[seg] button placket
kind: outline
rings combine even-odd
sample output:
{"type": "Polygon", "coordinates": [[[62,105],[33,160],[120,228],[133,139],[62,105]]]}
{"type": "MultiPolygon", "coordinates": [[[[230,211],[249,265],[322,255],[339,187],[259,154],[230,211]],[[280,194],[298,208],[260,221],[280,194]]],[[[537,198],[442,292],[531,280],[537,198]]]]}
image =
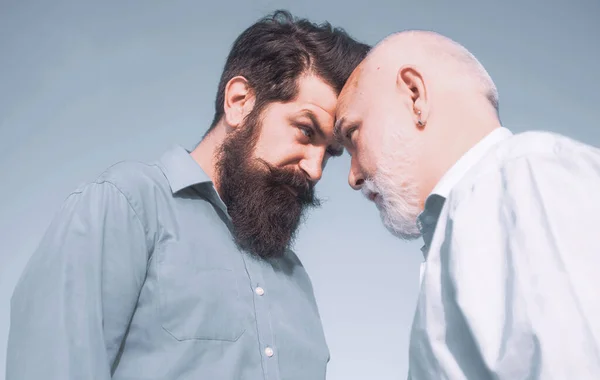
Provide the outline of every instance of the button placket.
{"type": "Polygon", "coordinates": [[[279,367],[278,361],[273,359],[275,352],[273,344],[275,340],[269,308],[267,294],[266,283],[262,273],[265,269],[270,270],[268,263],[253,258],[244,254],[243,258],[251,283],[251,290],[253,293],[255,315],[256,319],[257,335],[265,378],[274,379],[280,378],[279,367]]]}

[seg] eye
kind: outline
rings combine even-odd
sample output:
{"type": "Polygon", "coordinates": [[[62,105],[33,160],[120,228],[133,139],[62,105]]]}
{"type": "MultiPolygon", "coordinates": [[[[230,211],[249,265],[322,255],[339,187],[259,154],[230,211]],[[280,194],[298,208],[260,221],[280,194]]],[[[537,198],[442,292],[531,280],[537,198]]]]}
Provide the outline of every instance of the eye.
{"type": "Polygon", "coordinates": [[[298,129],[300,130],[302,134],[310,139],[313,137],[314,133],[314,132],[312,129],[312,128],[302,125],[298,125],[298,129]]]}
{"type": "Polygon", "coordinates": [[[350,127],[346,132],[345,136],[346,140],[350,142],[352,141],[352,137],[354,133],[357,129],[357,127],[350,127]]]}

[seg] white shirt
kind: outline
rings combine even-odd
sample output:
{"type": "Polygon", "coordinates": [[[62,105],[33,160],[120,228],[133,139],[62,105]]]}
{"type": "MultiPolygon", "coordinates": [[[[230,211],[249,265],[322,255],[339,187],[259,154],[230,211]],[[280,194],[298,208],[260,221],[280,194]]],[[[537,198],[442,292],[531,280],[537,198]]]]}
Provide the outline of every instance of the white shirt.
{"type": "MultiPolygon", "coordinates": [[[[495,129],[464,154],[444,175],[432,190],[432,194],[437,194],[447,199],[451,190],[454,186],[466,173],[470,169],[497,143],[513,135],[511,131],[503,126],[495,129]]],[[[422,281],[423,273],[425,269],[425,261],[420,265],[420,281],[422,281]]]]}
{"type": "Polygon", "coordinates": [[[452,189],[468,171],[482,159],[488,151],[501,141],[513,136],[512,132],[508,129],[504,127],[500,127],[495,129],[464,154],[444,175],[433,189],[432,193],[440,195],[447,199],[452,189]]]}
{"type": "Polygon", "coordinates": [[[487,137],[453,166],[434,190],[446,198],[432,241],[424,268],[418,303],[411,334],[409,367],[409,380],[467,379],[473,380],[496,379],[600,379],[600,150],[565,137],[545,132],[528,132],[512,136],[507,130],[499,129],[487,137]]]}

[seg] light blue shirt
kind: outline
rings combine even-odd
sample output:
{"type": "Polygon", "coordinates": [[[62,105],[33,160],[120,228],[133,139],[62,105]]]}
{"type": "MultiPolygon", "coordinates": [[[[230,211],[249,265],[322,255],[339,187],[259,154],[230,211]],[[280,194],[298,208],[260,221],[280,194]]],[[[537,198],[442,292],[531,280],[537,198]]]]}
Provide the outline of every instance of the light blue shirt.
{"type": "Polygon", "coordinates": [[[157,379],[290,380],[325,379],[329,354],[310,280],[297,256],[289,250],[283,258],[263,260],[239,250],[232,240],[229,217],[209,178],[184,148],[173,147],[156,163],[122,162],[110,168],[98,178],[69,195],[28,264],[13,295],[7,361],[7,380],[157,379]]]}

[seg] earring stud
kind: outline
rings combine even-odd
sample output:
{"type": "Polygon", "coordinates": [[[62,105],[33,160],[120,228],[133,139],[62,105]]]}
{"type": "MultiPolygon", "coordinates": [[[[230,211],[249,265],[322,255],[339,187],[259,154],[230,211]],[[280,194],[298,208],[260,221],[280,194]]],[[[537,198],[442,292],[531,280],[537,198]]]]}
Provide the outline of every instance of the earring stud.
{"type": "Polygon", "coordinates": [[[418,119],[417,124],[420,126],[418,127],[423,127],[425,125],[423,121],[422,121],[420,117],[421,113],[421,112],[422,111],[418,110],[416,111],[418,116],[419,116],[419,121],[418,119]]]}

